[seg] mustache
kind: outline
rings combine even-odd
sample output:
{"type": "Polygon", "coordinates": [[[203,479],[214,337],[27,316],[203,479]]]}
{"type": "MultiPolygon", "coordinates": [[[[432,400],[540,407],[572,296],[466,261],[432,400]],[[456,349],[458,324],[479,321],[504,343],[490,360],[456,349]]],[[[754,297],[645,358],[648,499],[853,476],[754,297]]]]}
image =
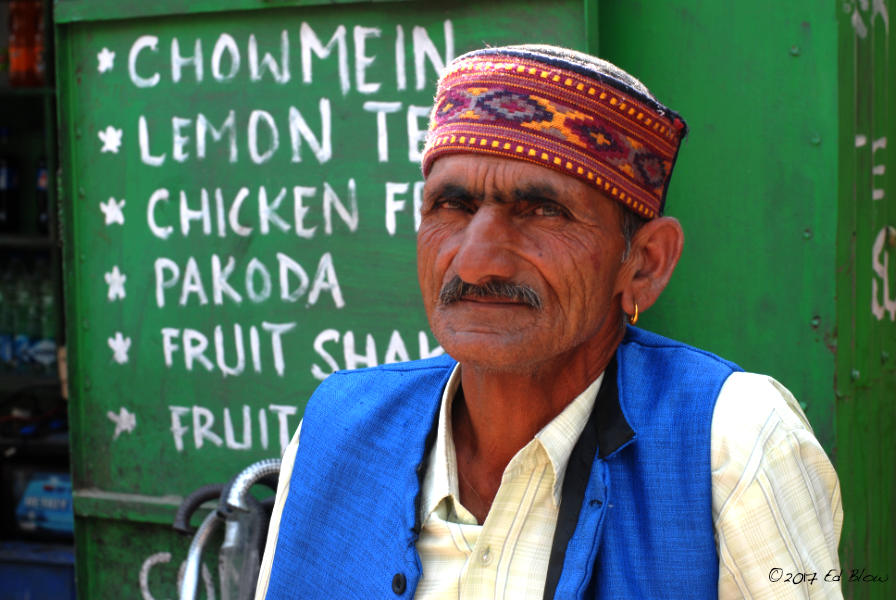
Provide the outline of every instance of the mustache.
{"type": "Polygon", "coordinates": [[[451,280],[444,285],[439,295],[439,302],[444,306],[468,297],[503,299],[519,302],[537,310],[541,310],[543,305],[541,298],[535,290],[527,285],[501,280],[492,280],[482,285],[471,284],[463,281],[458,276],[454,276],[451,280]]]}

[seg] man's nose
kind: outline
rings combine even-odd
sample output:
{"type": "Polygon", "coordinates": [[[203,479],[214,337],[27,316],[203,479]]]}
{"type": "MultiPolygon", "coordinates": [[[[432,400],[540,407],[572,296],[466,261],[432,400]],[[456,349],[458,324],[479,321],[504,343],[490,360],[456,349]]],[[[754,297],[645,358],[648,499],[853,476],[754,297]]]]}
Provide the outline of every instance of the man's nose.
{"type": "Polygon", "coordinates": [[[513,249],[518,240],[518,233],[515,229],[510,215],[499,205],[484,204],[474,213],[464,229],[459,247],[454,259],[456,273],[465,283],[482,284],[492,279],[511,279],[515,273],[515,253],[513,249]]]}

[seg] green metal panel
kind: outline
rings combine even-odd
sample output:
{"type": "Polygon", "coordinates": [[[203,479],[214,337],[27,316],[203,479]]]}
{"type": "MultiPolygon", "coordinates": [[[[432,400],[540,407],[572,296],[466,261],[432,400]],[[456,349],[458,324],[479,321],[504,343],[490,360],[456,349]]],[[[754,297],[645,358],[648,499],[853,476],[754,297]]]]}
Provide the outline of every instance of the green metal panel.
{"type": "Polygon", "coordinates": [[[815,0],[787,2],[711,2],[700,0],[677,0],[662,2],[601,1],[601,51],[603,56],[638,75],[658,97],[683,114],[691,130],[681,149],[667,200],[667,213],[681,220],[686,238],[683,257],[670,284],[656,307],[644,315],[644,325],[713,351],[739,363],[744,369],[771,374],[787,386],[800,400],[826,449],[833,451],[834,280],[837,191],[836,164],[836,16],[832,7],[822,11],[815,0]]]}
{"type": "Polygon", "coordinates": [[[173,597],[176,566],[188,543],[166,532],[180,498],[201,484],[224,481],[251,461],[279,454],[296,427],[308,396],[323,376],[335,369],[420,357],[439,350],[426,325],[415,275],[415,199],[420,193],[419,130],[425,130],[438,67],[454,55],[483,45],[539,41],[585,47],[581,2],[557,2],[546,16],[536,0],[452,3],[451,8],[411,2],[310,6],[248,3],[196,3],[118,4],[69,0],[57,3],[59,72],[67,313],[79,588],[83,597],[173,597]],[[152,567],[149,588],[141,587],[139,577],[148,560],[152,567]]]}
{"type": "Polygon", "coordinates": [[[294,7],[303,7],[327,5],[391,2],[410,2],[416,0],[195,0],[189,3],[182,0],[157,0],[153,2],[122,2],[118,0],[56,0],[55,13],[56,22],[61,24],[82,21],[95,21],[124,19],[129,20],[154,16],[169,16],[180,14],[220,13],[224,11],[247,10],[265,10],[273,8],[294,7]]]}
{"type": "Polygon", "coordinates": [[[893,108],[896,97],[896,51],[890,40],[894,3],[852,1],[837,4],[839,10],[840,170],[837,258],[838,338],[836,377],[837,455],[846,517],[840,555],[845,566],[856,569],[861,581],[844,578],[847,598],[892,598],[896,592],[896,520],[892,514],[896,496],[896,165],[892,145],[896,132],[893,108]],[[890,577],[887,583],[875,583],[869,576],[890,577]]]}

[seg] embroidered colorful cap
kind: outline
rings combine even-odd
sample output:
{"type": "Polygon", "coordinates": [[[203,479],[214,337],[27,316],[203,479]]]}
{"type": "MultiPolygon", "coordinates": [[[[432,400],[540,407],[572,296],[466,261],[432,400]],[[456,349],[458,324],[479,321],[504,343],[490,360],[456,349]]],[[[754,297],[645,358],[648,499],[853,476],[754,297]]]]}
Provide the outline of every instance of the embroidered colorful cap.
{"type": "Polygon", "coordinates": [[[448,66],[439,83],[423,156],[423,173],[426,177],[436,159],[447,154],[477,152],[522,160],[549,167],[590,184],[646,219],[662,214],[668,184],[687,125],[679,115],[656,101],[643,84],[611,63],[572,50],[546,45],[521,45],[477,50],[458,57],[448,66]]]}

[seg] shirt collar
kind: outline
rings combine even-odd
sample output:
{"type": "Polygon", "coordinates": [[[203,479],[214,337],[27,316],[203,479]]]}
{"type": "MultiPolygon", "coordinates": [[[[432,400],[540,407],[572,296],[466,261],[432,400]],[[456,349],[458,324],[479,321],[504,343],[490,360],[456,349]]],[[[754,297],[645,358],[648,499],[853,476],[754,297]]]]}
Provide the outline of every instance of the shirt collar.
{"type": "MultiPolygon", "coordinates": [[[[438,420],[436,440],[427,460],[426,473],[422,490],[422,523],[446,497],[454,501],[453,507],[460,511],[458,473],[451,421],[451,410],[460,382],[460,366],[458,363],[453,370],[443,392],[438,420]]],[[[554,477],[552,492],[555,505],[559,506],[564,475],[573,448],[584,428],[592,411],[603,377],[602,372],[596,379],[535,436],[536,443],[541,445],[548,457],[552,466],[554,477]]],[[[467,515],[459,514],[461,520],[467,515]]]]}

